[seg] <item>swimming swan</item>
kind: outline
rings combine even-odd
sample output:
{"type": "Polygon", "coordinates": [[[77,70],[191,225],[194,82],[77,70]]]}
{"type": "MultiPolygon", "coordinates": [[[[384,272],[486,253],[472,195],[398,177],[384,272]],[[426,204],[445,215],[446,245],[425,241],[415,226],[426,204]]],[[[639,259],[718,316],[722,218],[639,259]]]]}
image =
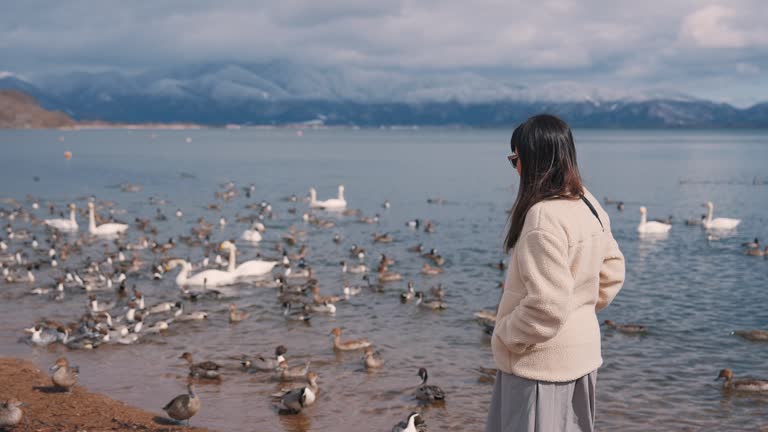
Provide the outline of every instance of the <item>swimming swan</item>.
{"type": "Polygon", "coordinates": [[[178,266],[182,267],[182,269],[176,278],[176,284],[180,286],[197,286],[212,287],[230,285],[235,284],[236,275],[230,271],[212,270],[206,270],[198,273],[190,277],[189,274],[191,270],[191,264],[185,260],[179,259],[170,260],[166,265],[167,272],[178,266]]]}
{"type": "Polygon", "coordinates": [[[640,208],[641,217],[641,221],[637,228],[637,232],[646,234],[651,233],[667,233],[671,229],[671,225],[655,221],[647,221],[647,210],[644,206],[640,208]]]}
{"type": "Polygon", "coordinates": [[[263,224],[259,222],[254,222],[250,229],[245,230],[241,236],[241,239],[247,241],[255,243],[261,242],[262,238],[262,233],[266,230],[263,224]]]}
{"type": "Polygon", "coordinates": [[[344,190],[345,190],[343,185],[339,185],[338,190],[338,198],[325,200],[326,201],[317,201],[317,193],[313,186],[309,189],[310,194],[310,208],[331,209],[344,209],[347,207],[347,203],[344,197],[344,190]]]}
{"type": "Polygon", "coordinates": [[[78,231],[78,224],[76,220],[75,208],[76,210],[75,204],[71,204],[67,207],[69,207],[70,211],[70,215],[69,219],[65,219],[61,218],[57,219],[46,219],[44,222],[47,226],[63,232],[74,232],[78,231]]]}
{"type": "Polygon", "coordinates": [[[736,228],[739,224],[741,220],[740,219],[724,218],[717,218],[713,219],[713,213],[714,207],[713,202],[709,201],[703,205],[707,208],[707,214],[704,220],[702,225],[707,229],[722,230],[728,230],[736,228]]]}
{"type": "Polygon", "coordinates": [[[226,241],[221,244],[221,249],[228,250],[230,254],[228,266],[228,272],[234,273],[236,277],[261,276],[269,273],[278,263],[277,261],[255,260],[250,260],[236,266],[236,247],[231,241],[226,241]]]}
{"type": "Polygon", "coordinates": [[[88,203],[89,213],[89,231],[91,235],[100,236],[115,236],[124,232],[128,229],[128,225],[116,223],[107,223],[97,226],[95,222],[94,207],[94,203],[90,202],[88,203]]]}

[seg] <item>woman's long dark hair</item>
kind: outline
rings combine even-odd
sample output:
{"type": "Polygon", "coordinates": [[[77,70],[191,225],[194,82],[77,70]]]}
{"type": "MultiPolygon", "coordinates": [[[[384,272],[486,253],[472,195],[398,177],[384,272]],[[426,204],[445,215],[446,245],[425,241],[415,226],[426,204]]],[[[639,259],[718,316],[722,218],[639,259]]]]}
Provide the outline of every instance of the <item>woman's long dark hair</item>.
{"type": "Polygon", "coordinates": [[[540,201],[556,197],[571,199],[578,199],[583,192],[582,180],[578,168],[575,147],[570,127],[562,120],[553,115],[541,114],[530,118],[515,129],[511,138],[511,149],[518,157],[518,164],[522,164],[518,194],[508,222],[508,229],[505,241],[505,249],[508,253],[516,244],[522,231],[526,216],[530,208],[540,201]]]}

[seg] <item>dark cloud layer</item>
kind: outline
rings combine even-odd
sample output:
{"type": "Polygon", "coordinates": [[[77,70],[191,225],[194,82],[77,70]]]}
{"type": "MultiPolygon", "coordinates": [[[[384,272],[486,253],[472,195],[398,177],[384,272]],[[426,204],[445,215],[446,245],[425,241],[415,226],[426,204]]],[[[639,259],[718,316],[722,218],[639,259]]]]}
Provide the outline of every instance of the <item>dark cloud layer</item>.
{"type": "Polygon", "coordinates": [[[154,2],[73,0],[64,2],[48,1],[1,2],[4,13],[0,15],[0,70],[30,74],[77,69],[141,69],[151,67],[213,61],[250,62],[277,59],[371,70],[389,70],[423,74],[468,71],[509,77],[520,83],[573,82],[598,88],[671,88],[698,96],[745,104],[768,99],[765,77],[768,66],[768,8],[763,0],[723,0],[706,2],[699,0],[647,0],[640,2],[620,2],[609,0],[426,0],[366,1],[352,0],[213,1],[185,0],[154,2]]]}

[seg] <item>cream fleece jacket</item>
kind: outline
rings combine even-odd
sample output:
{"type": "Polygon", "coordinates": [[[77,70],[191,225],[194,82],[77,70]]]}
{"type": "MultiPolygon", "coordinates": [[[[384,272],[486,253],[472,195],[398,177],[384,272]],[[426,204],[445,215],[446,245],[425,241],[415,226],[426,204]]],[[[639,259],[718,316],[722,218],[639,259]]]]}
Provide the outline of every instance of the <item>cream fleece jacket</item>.
{"type": "Polygon", "coordinates": [[[624,258],[611,232],[609,217],[594,197],[585,189],[585,195],[595,208],[603,224],[603,228],[583,201],[556,198],[537,203],[528,212],[521,235],[511,254],[502,297],[498,308],[496,324],[492,339],[492,349],[497,367],[502,371],[528,379],[551,382],[563,382],[575,380],[598,368],[602,363],[600,329],[596,313],[607,306],[615,297],[623,284],[625,273],[624,258]]]}

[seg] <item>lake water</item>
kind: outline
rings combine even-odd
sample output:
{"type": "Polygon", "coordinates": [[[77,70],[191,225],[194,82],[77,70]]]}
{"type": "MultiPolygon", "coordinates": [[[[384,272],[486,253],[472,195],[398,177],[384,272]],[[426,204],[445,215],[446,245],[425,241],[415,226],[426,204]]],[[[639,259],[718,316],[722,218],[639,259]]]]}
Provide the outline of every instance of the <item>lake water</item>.
{"type": "MultiPolygon", "coordinates": [[[[84,311],[86,293],[69,290],[63,302],[26,294],[30,285],[0,283],[0,355],[28,358],[44,368],[63,352],[81,368],[81,384],[155,413],[186,386],[186,367],[178,358],[184,350],[226,366],[222,383],[197,386],[204,407],[191,423],[224,431],[248,430],[271,431],[387,431],[418,406],[410,395],[420,366],[429,369],[430,381],[447,391],[447,403],[423,409],[430,430],[482,430],[492,386],[477,379],[476,368],[493,366],[489,340],[472,318],[474,312],[495,307],[503,274],[488,265],[504,257],[501,247],[506,211],[514,200],[518,179],[506,160],[510,130],[305,130],[301,137],[292,129],[164,131],[0,131],[0,198],[15,198],[38,218],[46,218],[48,201],[61,208],[71,201],[83,209],[88,197],[114,201],[118,219],[132,224],[135,217],[153,218],[159,207],[169,220],[152,222],[159,242],[188,233],[201,215],[214,224],[222,215],[229,223],[211,233],[212,244],[238,237],[248,224],[235,219],[255,212],[245,206],[264,200],[272,203],[276,217],[265,221],[265,240],[256,248],[238,242],[239,260],[278,255],[274,247],[291,224],[306,232],[307,262],[314,267],[323,294],[340,294],[342,278],[338,265],[354,242],[367,249],[367,265],[374,265],[380,252],[398,261],[391,269],[403,273],[405,281],[388,284],[383,292],[365,292],[340,305],[335,317],[317,314],[309,326],[283,321],[274,288],[258,288],[246,283],[235,286],[235,298],[188,303],[189,308],[211,312],[207,323],[172,325],[169,334],[132,346],[104,346],[92,351],[66,351],[63,347],[36,348],[18,342],[24,328],[45,317],[71,322],[84,311]],[[269,397],[281,386],[266,374],[250,374],[239,370],[239,355],[272,352],[277,344],[286,344],[291,365],[309,360],[320,377],[321,394],[316,404],[297,416],[278,416],[269,397]],[[345,184],[347,202],[367,215],[381,214],[379,225],[358,224],[355,218],[316,213],[337,223],[335,228],[321,229],[301,221],[308,205],[281,200],[292,193],[302,197],[314,185],[322,199],[335,194],[337,184],[345,184]],[[339,325],[348,337],[368,337],[387,363],[380,371],[368,373],[361,366],[360,353],[334,353],[328,332],[339,325]],[[408,279],[421,291],[442,282],[448,310],[432,313],[398,301],[408,279]],[[406,249],[418,243],[437,248],[446,259],[442,276],[425,276],[418,273],[424,260],[406,249]],[[227,203],[214,197],[229,180],[239,186],[256,185],[251,199],[241,194],[227,203]],[[238,325],[228,324],[226,308],[231,301],[253,315],[238,325]],[[436,222],[433,234],[407,229],[405,222],[414,218],[436,222]],[[396,242],[384,245],[371,242],[372,232],[390,232],[396,242]],[[141,192],[124,193],[117,184],[140,184],[141,192]],[[32,211],[27,195],[40,199],[41,209],[32,211]],[[427,204],[429,197],[445,198],[443,205],[427,204]],[[151,204],[150,197],[169,200],[165,205],[151,204]],[[336,232],[344,237],[340,246],[331,241],[336,232]],[[222,205],[220,212],[206,207],[215,201],[222,205]],[[180,221],[173,215],[177,208],[185,213],[180,221]],[[63,152],[72,151],[72,160],[64,160],[63,152]]],[[[627,282],[615,301],[599,318],[648,325],[649,335],[636,338],[606,331],[603,336],[603,362],[598,381],[598,429],[603,430],[754,430],[765,423],[768,396],[725,395],[714,379],[721,368],[732,368],[736,375],[768,378],[767,345],[747,342],[729,334],[735,329],[768,328],[768,260],[744,256],[741,243],[756,237],[768,238],[768,131],[606,131],[576,130],[578,158],[586,183],[595,196],[624,200],[624,212],[607,205],[614,233],[627,259],[627,282]],[[737,231],[710,242],[702,229],[682,223],[703,213],[705,200],[714,201],[716,215],[743,219],[737,231]],[[667,239],[640,239],[636,233],[640,204],[648,207],[650,217],[674,216],[675,225],[667,239]]],[[[173,276],[153,282],[149,265],[159,261],[147,250],[139,252],[146,266],[127,280],[143,291],[149,304],[178,298],[173,276]]],[[[117,249],[111,242],[93,242],[60,266],[79,267],[87,254],[96,261],[117,249]]],[[[44,229],[21,217],[0,222],[47,239],[44,229]]],[[[179,244],[169,255],[200,261],[202,249],[179,244]]],[[[48,286],[60,273],[44,266],[37,274],[37,286],[48,286]]],[[[134,242],[141,234],[133,223],[126,241],[134,242]]],[[[9,244],[34,256],[26,242],[16,241],[9,244]]],[[[81,232],[87,232],[87,219],[79,218],[81,232]]],[[[15,206],[5,201],[0,207],[9,210],[15,206]]]]}

